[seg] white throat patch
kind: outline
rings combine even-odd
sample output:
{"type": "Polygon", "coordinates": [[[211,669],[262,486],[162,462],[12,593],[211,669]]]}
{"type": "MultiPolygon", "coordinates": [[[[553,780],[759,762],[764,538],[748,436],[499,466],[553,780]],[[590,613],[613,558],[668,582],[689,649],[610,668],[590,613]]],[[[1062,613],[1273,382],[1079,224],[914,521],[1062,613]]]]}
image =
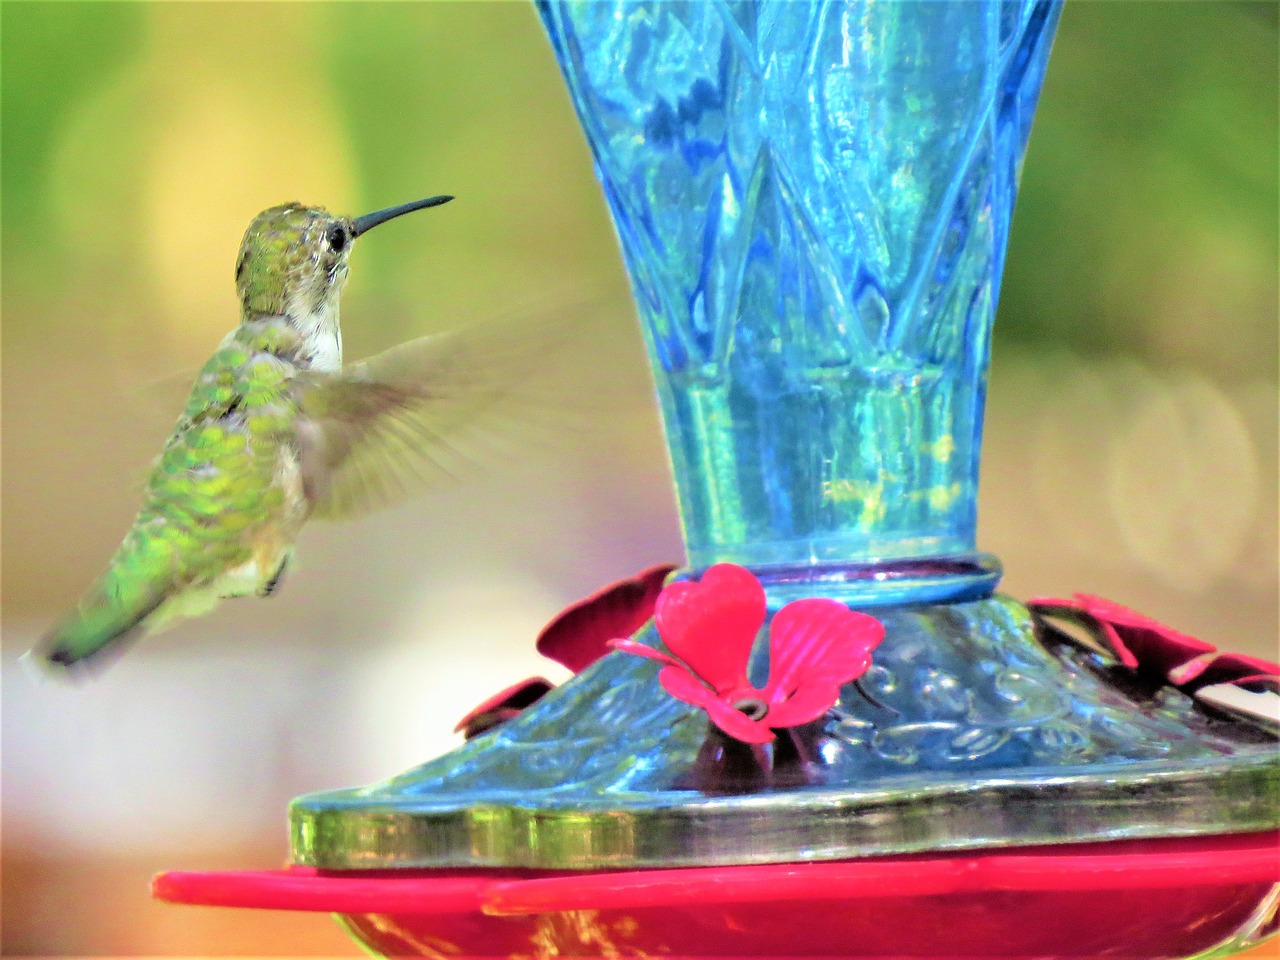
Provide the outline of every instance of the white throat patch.
{"type": "Polygon", "coordinates": [[[313,313],[303,315],[298,327],[304,338],[306,352],[312,356],[312,369],[328,372],[339,372],[342,366],[342,342],[337,297],[332,297],[313,313]]]}

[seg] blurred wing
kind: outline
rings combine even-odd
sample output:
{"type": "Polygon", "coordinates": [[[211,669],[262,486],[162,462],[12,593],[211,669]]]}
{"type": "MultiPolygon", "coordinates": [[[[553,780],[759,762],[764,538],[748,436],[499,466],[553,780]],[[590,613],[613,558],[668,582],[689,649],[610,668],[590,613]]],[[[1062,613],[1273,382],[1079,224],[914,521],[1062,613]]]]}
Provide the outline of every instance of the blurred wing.
{"type": "Polygon", "coordinates": [[[467,330],[410,341],[343,370],[339,375],[307,374],[298,400],[302,415],[297,435],[304,486],[315,516],[334,518],[351,516],[395,502],[431,484],[476,469],[480,462],[493,462],[501,452],[495,449],[503,439],[523,441],[555,422],[553,397],[563,391],[563,378],[555,378],[551,360],[568,339],[575,324],[568,322],[490,322],[467,330]]]}

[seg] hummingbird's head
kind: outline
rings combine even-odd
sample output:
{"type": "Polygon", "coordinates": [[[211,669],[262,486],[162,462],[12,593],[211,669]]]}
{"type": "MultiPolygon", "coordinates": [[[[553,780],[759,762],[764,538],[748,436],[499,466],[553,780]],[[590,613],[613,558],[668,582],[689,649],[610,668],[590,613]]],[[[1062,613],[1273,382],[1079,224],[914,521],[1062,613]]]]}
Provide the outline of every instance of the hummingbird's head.
{"type": "Polygon", "coordinates": [[[308,207],[296,202],[283,204],[261,212],[250,224],[244,236],[236,264],[236,288],[245,314],[309,317],[335,304],[348,275],[347,263],[354,240],[373,227],[408,212],[448,202],[453,197],[437,196],[386,209],[357,218],[337,216],[320,207],[308,207]]]}

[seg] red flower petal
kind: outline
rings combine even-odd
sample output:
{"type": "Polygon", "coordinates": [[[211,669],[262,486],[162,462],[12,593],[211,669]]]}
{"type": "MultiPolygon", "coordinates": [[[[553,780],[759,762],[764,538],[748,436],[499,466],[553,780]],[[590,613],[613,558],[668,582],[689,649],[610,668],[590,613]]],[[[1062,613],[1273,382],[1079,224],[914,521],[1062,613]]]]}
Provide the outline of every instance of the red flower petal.
{"type": "Polygon", "coordinates": [[[1122,664],[1132,669],[1140,668],[1165,675],[1171,670],[1203,654],[1215,652],[1216,648],[1211,644],[1180,632],[1124,606],[1102,598],[1086,594],[1075,594],[1073,599],[1051,598],[1036,598],[1028,601],[1028,605],[1043,615],[1053,616],[1072,611],[1080,611],[1091,617],[1122,664]]]}
{"type": "Polygon", "coordinates": [[[723,701],[717,699],[708,704],[705,709],[711,722],[724,732],[735,739],[746,743],[759,744],[767,743],[776,739],[766,720],[753,720],[723,701]]]}
{"type": "Polygon", "coordinates": [[[760,583],[747,569],[731,564],[717,564],[706,571],[699,582],[683,581],[670,584],[658,596],[655,615],[658,631],[668,648],[689,666],[692,672],[719,692],[745,686],[747,664],[752,646],[765,618],[765,593],[760,583]]]}
{"type": "Polygon", "coordinates": [[[552,689],[553,685],[542,677],[527,679],[511,686],[487,699],[464,716],[454,728],[454,732],[463,731],[467,740],[510,718],[538,700],[552,689]]]}
{"type": "Polygon", "coordinates": [[[1218,684],[1233,684],[1249,689],[1270,689],[1280,693],[1280,664],[1241,654],[1222,654],[1189,662],[1171,672],[1169,680],[1189,694],[1203,687],[1218,684]]]}
{"type": "Polygon", "coordinates": [[[1157,673],[1174,686],[1191,695],[1204,686],[1227,683],[1253,690],[1268,689],[1280,692],[1280,664],[1240,654],[1219,654],[1213,645],[1175,630],[1120,604],[1087,594],[1075,594],[1074,599],[1034,598],[1027,605],[1042,616],[1069,616],[1074,611],[1084,612],[1099,627],[1121,661],[1127,666],[1157,673]]]}
{"type": "Polygon", "coordinates": [[[653,616],[655,603],[667,576],[676,569],[675,565],[665,564],[651,567],[633,577],[616,582],[566,608],[542,630],[537,640],[537,649],[543,655],[560,663],[576,674],[607,652],[607,642],[613,638],[631,636],[653,616]]]}
{"type": "Polygon", "coordinates": [[[1075,594],[1082,608],[1107,628],[1108,637],[1117,648],[1117,652],[1129,652],[1137,665],[1164,675],[1174,668],[1196,657],[1217,650],[1213,645],[1178,631],[1119,604],[1092,595],[1075,594]]]}
{"type": "Polygon", "coordinates": [[[770,628],[770,675],[764,691],[770,703],[780,703],[803,686],[818,684],[835,688],[863,674],[871,664],[871,652],[884,638],[884,625],[876,618],[853,611],[837,600],[826,598],[813,598],[789,602],[775,615],[770,628]]]}
{"type": "Polygon", "coordinates": [[[775,706],[771,704],[767,715],[763,718],[763,722],[772,728],[779,729],[797,726],[813,721],[824,715],[839,699],[839,687],[823,681],[805,682],[791,695],[775,706]]]}
{"type": "Polygon", "coordinates": [[[1086,613],[1087,623],[1081,624],[1087,628],[1092,626],[1101,634],[1106,646],[1126,668],[1136,669],[1138,665],[1137,657],[1127,648],[1112,625],[1104,620],[1100,620],[1087,614],[1083,603],[1077,599],[1046,597],[1037,597],[1027,600],[1026,605],[1032,612],[1045,617],[1062,617],[1075,622],[1080,622],[1077,614],[1086,613]]]}
{"type": "Polygon", "coordinates": [[[659,681],[667,692],[675,698],[704,709],[712,723],[734,739],[749,743],[765,743],[776,739],[764,722],[750,719],[706,687],[686,669],[678,666],[663,668],[659,675],[659,681]]]}
{"type": "Polygon", "coordinates": [[[708,688],[683,665],[673,661],[660,672],[657,678],[665,690],[672,696],[692,705],[705,708],[718,701],[716,693],[708,688]]]}

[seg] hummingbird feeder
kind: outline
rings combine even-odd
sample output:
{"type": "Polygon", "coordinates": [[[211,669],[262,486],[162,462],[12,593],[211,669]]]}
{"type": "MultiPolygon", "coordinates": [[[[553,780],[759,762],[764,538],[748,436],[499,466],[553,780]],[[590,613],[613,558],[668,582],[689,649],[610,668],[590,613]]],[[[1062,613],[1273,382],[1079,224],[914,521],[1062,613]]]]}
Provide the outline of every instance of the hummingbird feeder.
{"type": "Polygon", "coordinates": [[[673,465],[688,558],[683,569],[655,568],[572,607],[544,631],[538,647],[576,672],[562,687],[536,678],[498,694],[463,719],[464,746],[376,785],[303,796],[290,806],[292,866],[278,872],[161,874],[155,895],[176,902],[333,912],[376,954],[511,956],[1178,957],[1243,948],[1276,932],[1280,761],[1275,726],[1207,699],[1211,685],[1275,691],[1278,665],[1223,653],[1118,605],[1087,596],[1022,602],[995,592],[1001,564],[976,548],[976,493],[990,332],[1019,172],[1060,9],[1060,0],[888,3],[865,0],[721,3],[541,0],[538,7],[593,154],[634,289],[673,465]]]}

